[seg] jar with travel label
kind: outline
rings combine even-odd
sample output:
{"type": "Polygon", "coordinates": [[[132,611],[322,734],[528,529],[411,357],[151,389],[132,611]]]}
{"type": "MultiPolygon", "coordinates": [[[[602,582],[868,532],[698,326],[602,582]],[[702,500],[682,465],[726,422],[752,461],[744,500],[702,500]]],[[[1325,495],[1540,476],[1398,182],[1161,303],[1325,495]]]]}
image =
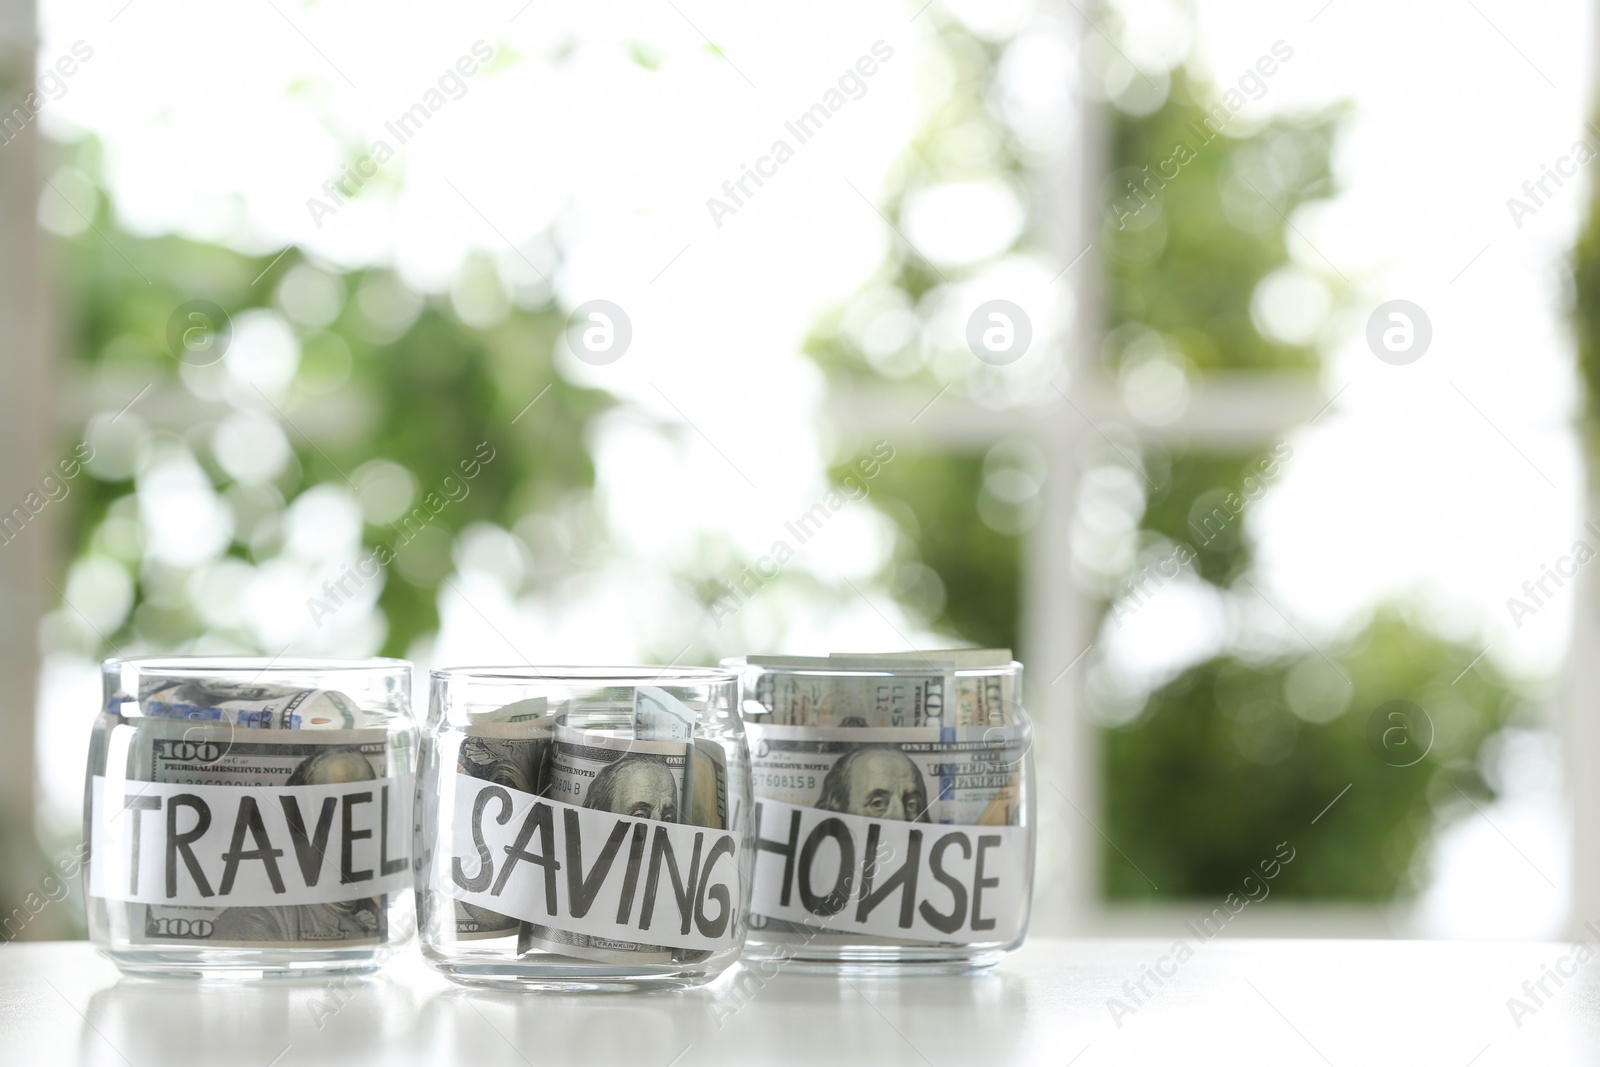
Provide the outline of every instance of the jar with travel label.
{"type": "Polygon", "coordinates": [[[1030,909],[1034,852],[1032,729],[1021,702],[1022,666],[1005,650],[956,649],[884,654],[841,653],[825,657],[752,656],[722,661],[742,675],[754,794],[753,887],[748,957],[859,970],[963,970],[995,963],[1025,938],[1030,909]]]}
{"type": "Polygon", "coordinates": [[[507,668],[434,670],[428,722],[422,740],[417,838],[420,939],[425,958],[440,971],[462,982],[529,988],[679,988],[709,981],[737,959],[745,937],[749,899],[751,788],[736,676],[729,671],[697,668],[507,668]]]}
{"type": "Polygon", "coordinates": [[[179,657],[110,660],[103,667],[104,701],[93,729],[85,790],[84,876],[90,938],[126,972],[143,975],[245,978],[373,969],[409,937],[414,926],[412,841],[417,729],[410,710],[411,668],[405,661],[179,657]]]}

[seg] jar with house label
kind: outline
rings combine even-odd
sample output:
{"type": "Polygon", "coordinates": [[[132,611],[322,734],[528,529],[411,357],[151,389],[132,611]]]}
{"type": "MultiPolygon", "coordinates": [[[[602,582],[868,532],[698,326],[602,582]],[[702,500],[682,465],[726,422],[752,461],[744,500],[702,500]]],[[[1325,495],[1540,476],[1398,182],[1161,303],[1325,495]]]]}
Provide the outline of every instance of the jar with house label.
{"type": "Polygon", "coordinates": [[[738,959],[748,922],[751,788],[736,674],[701,668],[507,667],[434,670],[429,715],[421,745],[417,839],[420,940],[425,958],[441,972],[463,982],[526,988],[638,989],[695,985],[711,980],[738,959]]]}
{"type": "Polygon", "coordinates": [[[1022,666],[1005,650],[958,649],[886,654],[836,654],[826,657],[752,656],[722,661],[742,674],[754,789],[753,890],[747,957],[856,970],[965,970],[992,964],[1023,942],[1029,918],[1035,845],[1032,728],[1021,702],[1022,666]]]}
{"type": "Polygon", "coordinates": [[[90,939],[125,972],[144,975],[247,978],[373,969],[409,937],[414,924],[412,843],[417,729],[410,710],[411,668],[405,661],[181,657],[113,659],[103,666],[104,700],[92,732],[85,796],[85,891],[90,939]]]}

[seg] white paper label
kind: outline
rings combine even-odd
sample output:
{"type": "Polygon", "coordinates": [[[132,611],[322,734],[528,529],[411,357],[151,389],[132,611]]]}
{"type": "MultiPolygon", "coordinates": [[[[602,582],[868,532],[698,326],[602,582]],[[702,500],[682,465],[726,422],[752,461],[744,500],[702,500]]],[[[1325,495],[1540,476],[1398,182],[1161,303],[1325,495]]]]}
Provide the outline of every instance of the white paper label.
{"type": "Polygon", "coordinates": [[[457,773],[447,825],[450,839],[441,843],[437,882],[446,895],[499,913],[559,930],[616,940],[687,949],[718,950],[738,943],[739,861],[737,836],[725,830],[637,819],[555,801],[457,773]]]}
{"type": "Polygon", "coordinates": [[[400,778],[308,786],[252,787],[147,782],[93,777],[89,895],[103,899],[212,908],[330,903],[395,893],[412,883],[410,855],[412,784],[400,778]]]}
{"type": "Polygon", "coordinates": [[[959,826],[880,820],[769,800],[756,801],[757,828],[752,913],[838,933],[849,932],[939,943],[1010,942],[1022,933],[1029,886],[1027,829],[1014,826],[959,826]]]}

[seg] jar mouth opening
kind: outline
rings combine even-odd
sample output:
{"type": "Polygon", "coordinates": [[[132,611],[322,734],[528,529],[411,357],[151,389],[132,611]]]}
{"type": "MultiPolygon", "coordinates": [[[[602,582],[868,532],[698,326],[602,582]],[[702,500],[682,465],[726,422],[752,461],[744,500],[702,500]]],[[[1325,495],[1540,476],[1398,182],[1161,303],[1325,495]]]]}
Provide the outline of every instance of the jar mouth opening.
{"type": "Polygon", "coordinates": [[[724,658],[720,662],[722,667],[736,671],[755,671],[824,677],[843,675],[909,676],[950,674],[962,678],[998,677],[1020,675],[1024,664],[1013,659],[1009,664],[979,667],[950,667],[909,665],[888,667],[865,662],[840,661],[826,666],[785,666],[748,663],[746,656],[724,658]]]}
{"type": "Polygon", "coordinates": [[[685,685],[737,683],[737,675],[729,669],[706,667],[660,667],[644,665],[610,665],[606,666],[568,665],[535,666],[529,665],[460,666],[433,669],[429,676],[435,681],[525,684],[542,682],[556,684],[589,684],[602,683],[620,686],[685,685]]]}
{"type": "Polygon", "coordinates": [[[206,676],[230,672],[256,672],[263,676],[278,672],[306,672],[333,673],[337,672],[410,671],[412,664],[407,660],[386,657],[350,658],[316,657],[281,657],[225,655],[178,655],[174,656],[139,656],[107,659],[103,664],[104,669],[113,670],[131,667],[142,671],[161,674],[206,676]]]}

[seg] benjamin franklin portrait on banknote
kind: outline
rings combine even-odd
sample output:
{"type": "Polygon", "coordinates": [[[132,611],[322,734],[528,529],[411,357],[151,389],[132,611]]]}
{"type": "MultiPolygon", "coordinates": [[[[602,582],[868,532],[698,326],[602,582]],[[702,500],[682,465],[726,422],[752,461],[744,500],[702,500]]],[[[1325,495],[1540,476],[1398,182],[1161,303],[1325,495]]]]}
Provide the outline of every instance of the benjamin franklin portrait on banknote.
{"type": "Polygon", "coordinates": [[[640,818],[672,823],[679,822],[678,786],[670,770],[661,762],[636,756],[628,756],[606,766],[597,773],[584,798],[584,807],[640,818]]]}
{"type": "Polygon", "coordinates": [[[879,746],[864,746],[851,750],[835,762],[824,777],[819,798],[815,805],[818,809],[879,819],[921,822],[929,822],[927,790],[922,772],[908,756],[894,748],[879,746]]]}

